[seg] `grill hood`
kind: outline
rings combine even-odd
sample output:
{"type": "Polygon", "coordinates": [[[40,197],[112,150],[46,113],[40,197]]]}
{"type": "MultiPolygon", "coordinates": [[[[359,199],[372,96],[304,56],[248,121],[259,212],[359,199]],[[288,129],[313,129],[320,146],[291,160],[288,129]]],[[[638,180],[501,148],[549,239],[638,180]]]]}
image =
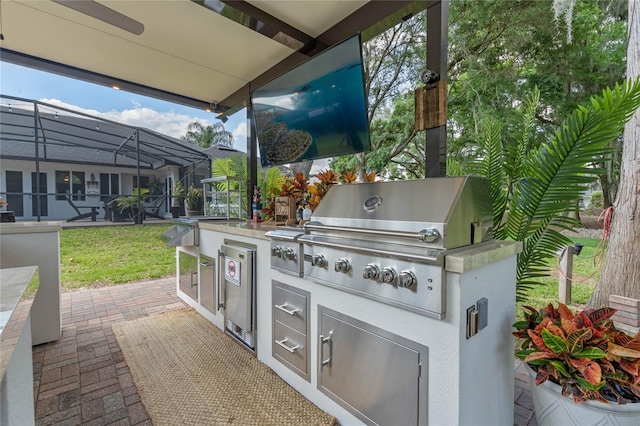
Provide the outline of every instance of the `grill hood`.
{"type": "Polygon", "coordinates": [[[304,226],[309,231],[325,232],[341,234],[345,232],[377,236],[386,241],[400,241],[426,247],[445,249],[455,248],[490,240],[492,236],[492,212],[489,181],[485,178],[467,176],[463,177],[448,177],[403,181],[380,182],[332,186],[314,212],[310,222],[304,226]]]}

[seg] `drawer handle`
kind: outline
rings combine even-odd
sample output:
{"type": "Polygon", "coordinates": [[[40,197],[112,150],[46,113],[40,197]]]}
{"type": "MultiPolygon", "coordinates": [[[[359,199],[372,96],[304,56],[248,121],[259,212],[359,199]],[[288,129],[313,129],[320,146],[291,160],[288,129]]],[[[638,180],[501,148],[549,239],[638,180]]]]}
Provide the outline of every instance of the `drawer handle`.
{"type": "Polygon", "coordinates": [[[275,340],[275,343],[289,352],[293,354],[294,352],[295,354],[296,350],[300,348],[300,345],[295,345],[294,347],[290,347],[285,344],[288,340],[288,338],[286,338],[282,340],[275,340]]]}
{"type": "Polygon", "coordinates": [[[190,284],[190,288],[192,288],[198,285],[197,274],[199,273],[196,271],[191,271],[190,284]],[[195,277],[195,281],[194,279],[195,277]]]}
{"type": "Polygon", "coordinates": [[[275,307],[276,308],[292,316],[293,316],[298,312],[301,310],[298,308],[292,309],[294,310],[287,309],[287,305],[288,306],[286,303],[282,305],[274,305],[275,307]]]}
{"type": "Polygon", "coordinates": [[[318,336],[320,337],[320,355],[321,365],[320,369],[322,372],[322,367],[331,364],[332,346],[333,346],[331,338],[334,331],[330,331],[328,336],[326,338],[322,335],[318,336]],[[325,342],[329,344],[329,356],[327,359],[323,359],[324,357],[324,346],[325,342]]]}

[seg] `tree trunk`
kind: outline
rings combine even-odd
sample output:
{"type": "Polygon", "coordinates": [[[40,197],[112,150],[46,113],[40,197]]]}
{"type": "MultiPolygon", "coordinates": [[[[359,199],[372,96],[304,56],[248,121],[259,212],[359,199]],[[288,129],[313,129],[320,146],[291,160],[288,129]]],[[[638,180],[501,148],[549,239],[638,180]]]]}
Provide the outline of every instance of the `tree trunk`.
{"type": "Polygon", "coordinates": [[[609,207],[613,205],[613,203],[611,200],[611,189],[609,183],[608,173],[605,173],[599,176],[603,197],[603,209],[607,209],[609,207]]]}
{"type": "MultiPolygon", "coordinates": [[[[640,196],[640,110],[638,110],[625,127],[624,140],[619,186],[615,203],[608,249],[600,279],[588,303],[588,307],[608,306],[608,299],[611,294],[640,299],[640,208],[638,204],[640,196]]],[[[627,64],[627,78],[634,80],[640,77],[640,0],[628,0],[628,33],[627,64]]]]}

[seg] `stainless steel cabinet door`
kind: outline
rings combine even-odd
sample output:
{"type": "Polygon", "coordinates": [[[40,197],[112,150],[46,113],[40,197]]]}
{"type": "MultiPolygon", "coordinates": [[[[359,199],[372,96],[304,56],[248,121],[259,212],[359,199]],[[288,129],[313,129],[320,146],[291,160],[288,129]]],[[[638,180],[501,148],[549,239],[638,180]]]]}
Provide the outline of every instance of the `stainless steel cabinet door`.
{"type": "Polygon", "coordinates": [[[232,322],[246,332],[253,332],[253,322],[252,313],[253,309],[254,262],[255,250],[235,246],[225,245],[221,245],[220,258],[219,262],[220,274],[219,278],[221,284],[220,293],[220,305],[224,311],[225,319],[232,322]]]}
{"type": "Polygon", "coordinates": [[[413,425],[426,424],[426,378],[420,374],[426,374],[427,348],[390,333],[323,307],[319,306],[319,321],[320,333],[318,365],[318,388],[324,393],[368,424],[377,425],[413,425]]]}
{"type": "Polygon", "coordinates": [[[215,314],[216,310],[215,303],[216,303],[215,294],[215,289],[216,285],[215,280],[215,260],[209,257],[200,255],[200,277],[199,281],[200,291],[200,304],[211,312],[215,314]]]}
{"type": "Polygon", "coordinates": [[[179,282],[180,290],[187,294],[188,296],[197,301],[198,299],[198,266],[197,257],[181,251],[179,253],[179,282]]]}

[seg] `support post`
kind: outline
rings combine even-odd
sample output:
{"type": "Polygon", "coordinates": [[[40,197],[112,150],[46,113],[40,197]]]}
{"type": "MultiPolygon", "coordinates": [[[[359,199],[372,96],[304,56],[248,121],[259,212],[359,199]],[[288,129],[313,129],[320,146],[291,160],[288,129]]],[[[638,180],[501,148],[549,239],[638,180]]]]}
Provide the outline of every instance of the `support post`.
{"type": "Polygon", "coordinates": [[[247,217],[251,218],[252,213],[251,208],[253,201],[253,189],[258,183],[258,165],[257,158],[258,150],[257,135],[255,131],[255,122],[252,110],[251,102],[247,102],[246,112],[247,134],[247,171],[248,177],[246,198],[247,202],[247,217]]]}
{"type": "MultiPolygon", "coordinates": [[[[441,1],[431,6],[427,11],[427,49],[426,68],[439,74],[441,80],[446,81],[447,77],[448,23],[448,15],[449,1],[441,1]]],[[[425,153],[425,177],[433,177],[446,176],[446,125],[437,127],[426,130],[425,153]]]]}
{"type": "Polygon", "coordinates": [[[560,260],[559,264],[560,268],[559,273],[559,292],[558,297],[560,303],[567,304],[571,304],[571,298],[572,275],[573,265],[573,246],[567,246],[562,252],[560,256],[560,260]]]}

